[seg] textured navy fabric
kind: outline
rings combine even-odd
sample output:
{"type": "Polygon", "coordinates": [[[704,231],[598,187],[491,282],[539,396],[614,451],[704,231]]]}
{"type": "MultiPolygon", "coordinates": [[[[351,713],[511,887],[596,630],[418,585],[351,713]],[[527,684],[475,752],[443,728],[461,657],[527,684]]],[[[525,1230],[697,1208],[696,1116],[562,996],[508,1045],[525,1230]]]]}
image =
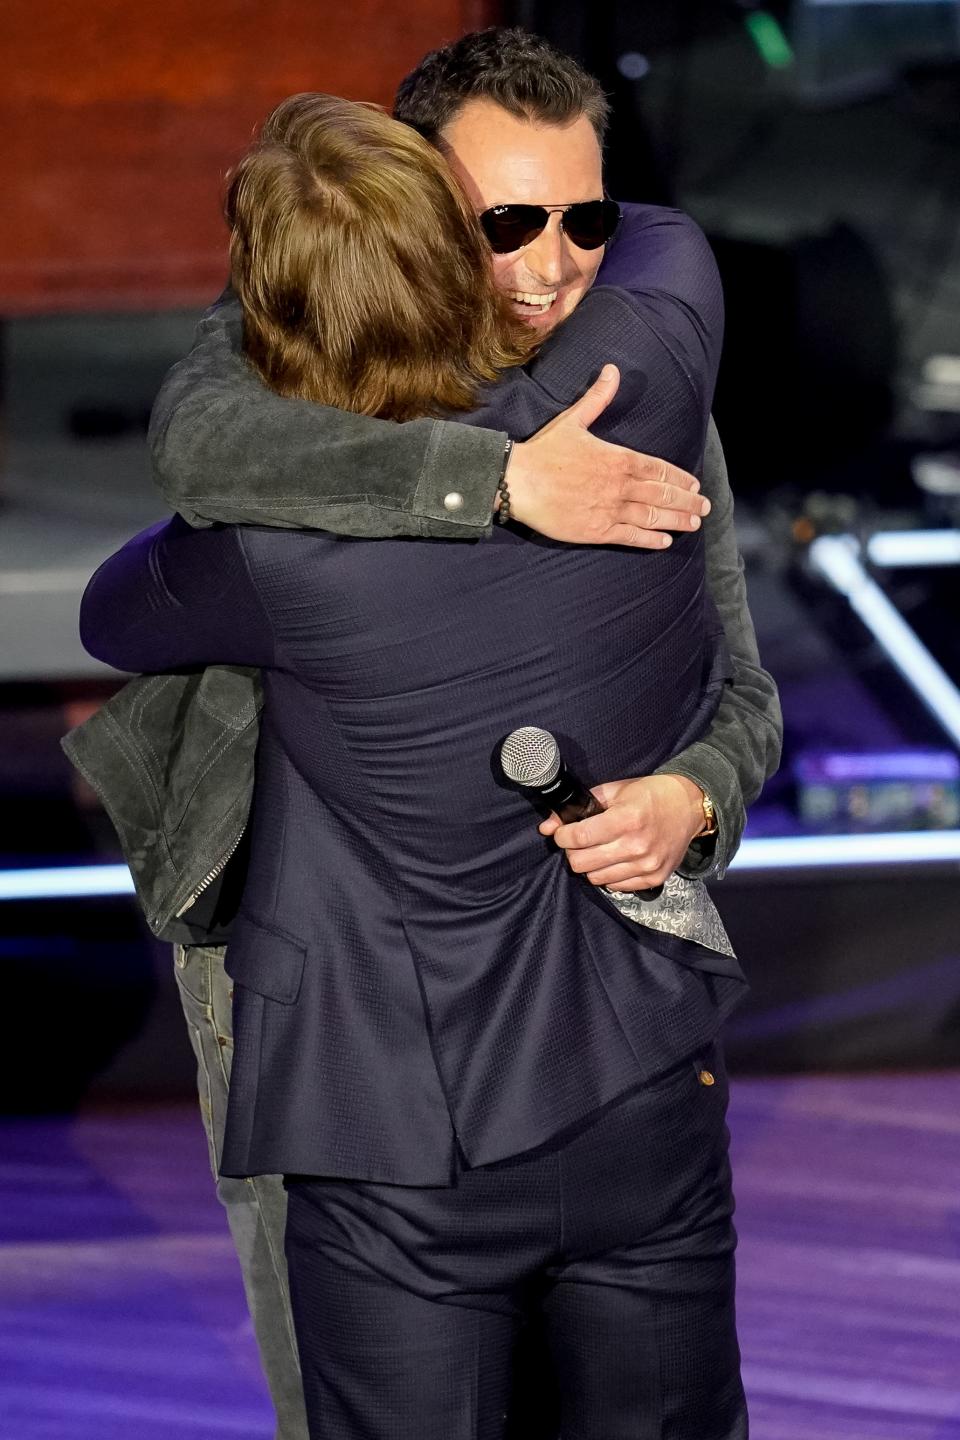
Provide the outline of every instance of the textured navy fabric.
{"type": "Polygon", "coordinates": [[[505,530],[465,556],[445,541],[352,541],[314,534],[228,528],[197,533],[175,522],[143,544],[136,598],[155,653],[166,625],[180,664],[217,658],[264,665],[266,696],[253,811],[249,878],[226,961],[236,984],[236,1045],[223,1171],[333,1174],[408,1183],[442,1183],[452,1173],[453,1129],[470,1164],[481,1164],[530,1148],[709,1041],[742,987],[732,963],[703,950],[690,955],[697,968],[668,959],[656,936],[622,922],[537,832],[529,804],[499,780],[493,758],[502,735],[525,722],[550,728],[586,782],[648,772],[674,751],[679,734],[706,726],[715,695],[704,704],[701,680],[713,652],[704,626],[701,546],[692,535],[659,554],[548,545],[505,530]]]}
{"type": "MultiPolygon", "coordinates": [[[[473,546],[426,540],[360,541],[314,533],[229,528],[196,532],[177,522],[141,537],[101,568],[85,596],[81,627],[89,650],[123,669],[161,669],[220,662],[264,666],[266,698],[253,809],[249,877],[226,962],[236,984],[236,1043],[223,1173],[302,1172],[417,1185],[448,1184],[458,1151],[478,1166],[537,1146],[709,1042],[743,988],[736,965],[713,953],[666,943],[621,919],[537,832],[528,804],[499,781],[493,759],[500,738],[522,723],[550,728],[587,783],[648,773],[705,729],[716,704],[720,629],[705,601],[701,536],[688,535],[663,552],[568,547],[509,529],[473,546]]],[[[648,286],[592,292],[527,373],[507,376],[486,404],[500,404],[518,429],[543,423],[609,359],[620,365],[625,383],[600,433],[694,468],[702,451],[718,350],[719,286],[697,228],[656,211],[649,226],[648,286]],[[691,278],[685,294],[682,263],[686,245],[691,278]]]]}
{"type": "Polygon", "coordinates": [[[745,1440],[747,1429],[733,1311],[735,1241],[724,1118],[727,1094],[721,1058],[710,1051],[612,1106],[576,1135],[527,1156],[458,1174],[452,1187],[428,1189],[314,1180],[289,1180],[287,1254],[310,1428],[320,1440],[529,1440],[531,1430],[584,1440],[745,1440]],[[544,1336],[553,1364],[540,1380],[537,1418],[514,1411],[517,1343],[531,1323],[544,1336]],[[715,1083],[706,1087],[698,1078],[707,1065],[715,1083]]]}

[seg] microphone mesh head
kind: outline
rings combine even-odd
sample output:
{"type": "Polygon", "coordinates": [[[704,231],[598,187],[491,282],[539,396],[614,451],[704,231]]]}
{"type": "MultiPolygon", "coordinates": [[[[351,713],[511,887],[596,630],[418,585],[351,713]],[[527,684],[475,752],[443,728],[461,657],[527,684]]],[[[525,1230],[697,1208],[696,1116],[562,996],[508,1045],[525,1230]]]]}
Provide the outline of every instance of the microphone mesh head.
{"type": "Polygon", "coordinates": [[[546,785],[555,779],[560,770],[560,756],[558,744],[551,733],[537,727],[526,726],[513,731],[503,742],[501,748],[501,764],[506,777],[515,783],[530,786],[546,785]]]}

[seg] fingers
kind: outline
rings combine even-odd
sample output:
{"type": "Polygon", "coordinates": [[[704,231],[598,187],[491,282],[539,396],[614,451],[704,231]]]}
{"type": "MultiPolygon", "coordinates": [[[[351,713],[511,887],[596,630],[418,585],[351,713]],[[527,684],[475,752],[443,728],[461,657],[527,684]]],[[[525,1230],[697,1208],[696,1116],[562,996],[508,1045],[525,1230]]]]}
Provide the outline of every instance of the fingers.
{"type": "Polygon", "coordinates": [[[564,413],[564,418],[569,419],[586,428],[592,425],[613,399],[619,386],[620,378],[619,370],[612,363],[603,366],[599,376],[579,400],[564,413]]]}
{"type": "Polygon", "coordinates": [[[697,477],[661,458],[634,452],[615,446],[605,445],[603,458],[606,463],[604,468],[611,480],[619,483],[621,497],[625,501],[646,503],[662,509],[672,509],[704,516],[710,512],[711,504],[701,493],[701,485],[697,477]]]}
{"type": "MultiPolygon", "coordinates": [[[[623,508],[636,506],[638,511],[658,512],[665,516],[675,516],[703,518],[711,512],[711,502],[699,492],[698,481],[691,487],[665,482],[630,478],[620,484],[620,498],[623,508]]],[[[651,528],[666,528],[648,520],[644,522],[640,513],[629,517],[651,528]]]]}
{"type": "MultiPolygon", "coordinates": [[[[649,549],[666,549],[671,543],[671,533],[689,533],[698,530],[711,509],[711,502],[700,493],[699,482],[692,475],[655,457],[632,455],[625,451],[617,453],[617,465],[624,456],[628,464],[635,462],[636,470],[624,475],[607,475],[610,497],[607,502],[608,526],[604,536],[606,543],[649,549]]],[[[595,481],[594,494],[596,499],[599,488],[595,481]]]]}
{"type": "Polygon", "coordinates": [[[601,543],[611,545],[654,550],[662,550],[670,547],[673,542],[670,535],[662,531],[653,531],[641,529],[632,525],[612,524],[604,534],[601,543]]]}
{"type": "Polygon", "coordinates": [[[653,887],[663,883],[671,872],[670,866],[658,858],[633,855],[614,864],[601,865],[583,873],[590,884],[597,887],[606,887],[616,890],[633,890],[653,887]]]}
{"type": "Polygon", "coordinates": [[[618,890],[632,884],[635,889],[637,880],[644,886],[650,887],[661,882],[664,877],[652,863],[635,857],[631,858],[612,865],[600,866],[596,869],[586,872],[586,877],[592,885],[610,887],[618,890]]]}
{"type": "Polygon", "coordinates": [[[684,492],[699,491],[700,483],[694,475],[660,457],[632,451],[617,446],[619,452],[618,459],[623,466],[624,474],[631,480],[653,484],[662,487],[670,487],[684,492]]]}
{"type": "Polygon", "coordinates": [[[692,504],[673,508],[656,504],[623,502],[617,507],[616,522],[633,526],[639,530],[660,531],[689,531],[700,529],[703,515],[709,512],[709,501],[696,496],[691,496],[692,504]]]}
{"type": "Polygon", "coordinates": [[[568,543],[599,545],[613,544],[662,550],[671,544],[671,534],[695,530],[711,508],[693,475],[657,457],[638,454],[594,437],[586,427],[600,414],[616,392],[620,376],[615,366],[605,366],[599,378],[581,399],[527,440],[514,445],[508,464],[513,516],[537,532],[568,543]]]}
{"type": "Polygon", "coordinates": [[[702,518],[710,513],[712,503],[699,491],[699,483],[695,481],[693,486],[687,487],[670,482],[630,479],[621,486],[621,498],[624,504],[640,504],[665,512],[696,516],[702,518]]]}
{"type": "MultiPolygon", "coordinates": [[[[662,498],[660,503],[624,498],[612,507],[612,521],[604,537],[605,543],[650,549],[666,549],[672,542],[670,532],[685,533],[697,531],[711,508],[709,500],[692,491],[680,491],[671,486],[657,487],[662,498]]],[[[635,486],[631,493],[635,495],[645,486],[635,486]]]]}
{"type": "Polygon", "coordinates": [[[620,838],[624,829],[624,820],[615,813],[607,811],[586,819],[571,823],[558,825],[554,833],[554,840],[559,847],[567,851],[594,849],[611,843],[620,838]]]}
{"type": "Polygon", "coordinates": [[[652,887],[663,882],[672,871],[658,856],[633,855],[616,857],[611,855],[594,857],[589,861],[583,852],[573,852],[567,854],[567,861],[572,872],[584,876],[589,883],[596,887],[607,886],[617,889],[652,887]]]}
{"type": "MultiPolygon", "coordinates": [[[[584,875],[593,886],[607,885],[632,890],[652,887],[662,882],[671,869],[662,850],[652,837],[647,838],[633,831],[625,834],[622,818],[615,809],[585,820],[566,825],[557,824],[552,832],[555,843],[566,852],[566,859],[573,873],[584,875]]],[[[599,799],[604,788],[611,791],[618,787],[614,784],[594,790],[599,799]]]]}
{"type": "MultiPolygon", "coordinates": [[[[564,829],[566,843],[558,841],[562,848],[571,848],[575,843],[573,839],[574,834],[586,835],[588,844],[599,844],[603,837],[603,828],[598,832],[593,823],[597,816],[591,817],[590,825],[584,829],[586,822],[565,825],[554,812],[538,823],[538,832],[546,837],[555,836],[560,829],[564,829]]],[[[611,781],[592,787],[591,792],[604,808],[614,801],[623,788],[630,781],[611,781]]]]}
{"type": "Polygon", "coordinates": [[[588,876],[589,881],[597,885],[604,885],[615,894],[642,891],[650,889],[663,883],[666,877],[654,875],[632,875],[616,881],[596,881],[593,876],[588,876]]]}
{"type": "Polygon", "coordinates": [[[631,782],[627,780],[604,782],[595,786],[591,787],[591,793],[604,809],[616,801],[624,790],[631,782]]]}
{"type": "Polygon", "coordinates": [[[636,857],[627,858],[621,849],[611,846],[591,847],[587,849],[568,851],[566,855],[567,862],[574,873],[591,876],[595,873],[603,873],[609,870],[622,869],[626,864],[630,867],[628,873],[635,873],[638,867],[638,861],[636,857]]]}

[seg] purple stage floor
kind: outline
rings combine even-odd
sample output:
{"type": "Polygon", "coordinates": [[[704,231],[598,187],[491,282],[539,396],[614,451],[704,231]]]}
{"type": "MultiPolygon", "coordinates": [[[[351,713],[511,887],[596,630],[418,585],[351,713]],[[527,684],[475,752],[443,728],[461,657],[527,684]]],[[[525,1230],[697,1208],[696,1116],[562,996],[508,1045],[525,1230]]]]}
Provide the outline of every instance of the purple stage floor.
{"type": "MultiPolygon", "coordinates": [[[[732,1111],[740,1236],[740,1325],[754,1440],[960,1440],[960,1073],[912,1076],[751,1080],[736,1083],[732,1111]]],[[[0,1431],[1,1440],[208,1440],[221,1436],[268,1440],[273,1430],[225,1221],[213,1194],[199,1120],[189,1108],[168,1106],[53,1120],[5,1121],[0,1128],[0,1431]]]]}

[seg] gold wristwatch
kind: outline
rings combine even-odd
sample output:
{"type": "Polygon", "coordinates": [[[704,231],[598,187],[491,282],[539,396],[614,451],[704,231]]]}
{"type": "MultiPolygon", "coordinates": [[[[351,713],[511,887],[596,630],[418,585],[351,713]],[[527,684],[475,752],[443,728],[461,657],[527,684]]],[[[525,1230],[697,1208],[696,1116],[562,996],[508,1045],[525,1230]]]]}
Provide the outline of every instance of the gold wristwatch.
{"type": "Polygon", "coordinates": [[[712,799],[704,792],[702,796],[702,807],[704,822],[703,826],[694,838],[698,839],[715,836],[718,831],[715,809],[712,799]]]}

